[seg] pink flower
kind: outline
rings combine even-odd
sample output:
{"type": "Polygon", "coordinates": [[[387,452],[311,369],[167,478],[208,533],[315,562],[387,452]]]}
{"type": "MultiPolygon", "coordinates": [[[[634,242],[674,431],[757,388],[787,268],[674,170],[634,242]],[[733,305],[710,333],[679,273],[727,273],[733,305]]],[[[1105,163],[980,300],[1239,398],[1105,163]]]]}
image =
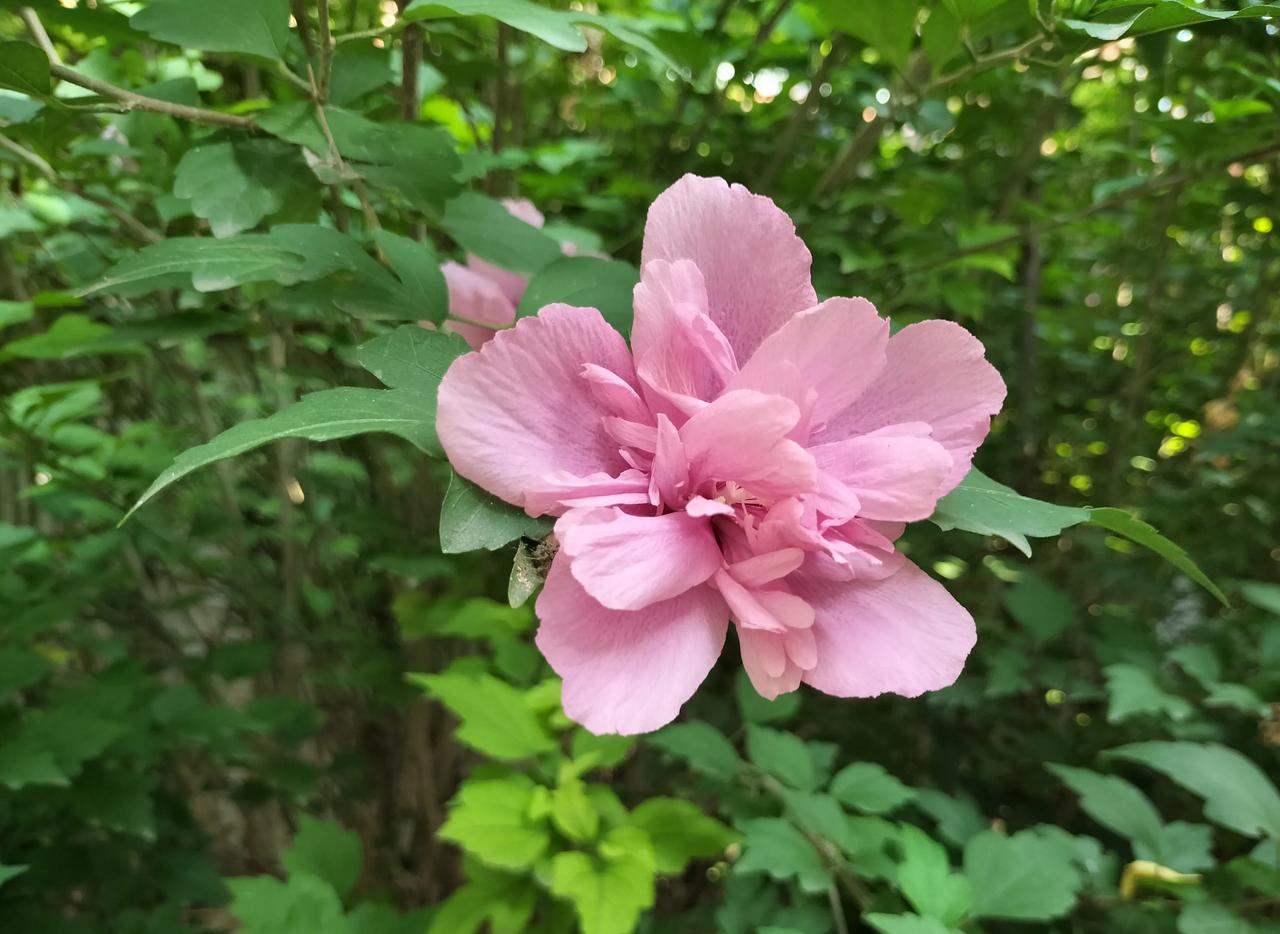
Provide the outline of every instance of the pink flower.
{"type": "MultiPolygon", "coordinates": [[[[496,333],[492,326],[505,327],[515,322],[519,302],[528,284],[527,277],[498,267],[473,255],[468,255],[465,266],[449,260],[441,266],[448,291],[450,316],[455,319],[446,322],[443,329],[460,335],[476,350],[496,333]]],[[[502,204],[513,217],[538,229],[544,226],[545,218],[532,202],[525,199],[503,199],[502,204]]],[[[560,246],[565,255],[576,255],[575,244],[565,242],[560,246]]]]}
{"type": "MultiPolygon", "coordinates": [[[[474,350],[493,337],[495,330],[484,325],[505,327],[515,321],[518,303],[528,283],[528,278],[493,265],[473,255],[468,255],[465,266],[449,260],[440,266],[448,289],[450,316],[461,320],[451,320],[444,323],[443,330],[459,333],[474,350]]],[[[503,199],[502,204],[513,217],[539,229],[544,226],[545,218],[530,201],[523,199],[503,199]]]]}
{"type": "Polygon", "coordinates": [[[538,602],[538,646],[563,681],[563,704],[568,715],[595,733],[651,731],[671,721],[715,664],[733,620],[746,672],[767,699],[795,689],[803,682],[834,696],[918,695],[953,683],[976,639],[974,620],[943,588],[893,548],[906,522],[929,517],[938,499],[961,481],[1003,400],[1006,388],[976,338],[954,323],[926,320],[890,336],[888,324],[864,298],[833,298],[819,304],[810,281],[810,256],[788,217],[770,200],[719,180],[686,176],[658,197],[648,213],[630,349],[595,309],[550,305],[454,363],[439,388],[438,434],[457,473],[533,515],[553,514],[559,549],[538,602]]]}

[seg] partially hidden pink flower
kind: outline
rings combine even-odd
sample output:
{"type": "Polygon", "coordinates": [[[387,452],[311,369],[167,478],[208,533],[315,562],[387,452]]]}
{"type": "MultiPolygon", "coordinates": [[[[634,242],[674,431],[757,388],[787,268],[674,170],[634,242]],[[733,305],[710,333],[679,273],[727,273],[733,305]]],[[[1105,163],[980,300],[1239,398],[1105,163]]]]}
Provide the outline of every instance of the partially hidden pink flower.
{"type": "MultiPolygon", "coordinates": [[[[447,286],[451,320],[446,322],[443,329],[460,334],[474,350],[493,337],[495,330],[510,326],[515,320],[519,303],[528,284],[528,278],[492,264],[473,255],[467,255],[465,266],[450,260],[440,266],[447,286]]],[[[543,214],[528,199],[503,199],[502,204],[511,216],[540,230],[546,224],[543,214]]],[[[565,255],[576,255],[575,245],[566,241],[560,246],[565,255]]]]}
{"type": "Polygon", "coordinates": [[[671,721],[716,663],[732,620],[747,673],[760,695],[772,699],[805,683],[836,697],[917,696],[953,683],[977,637],[973,619],[943,588],[894,549],[906,522],[925,518],[965,474],[1005,396],[1005,386],[975,337],[954,323],[926,320],[893,334],[869,301],[857,297],[817,301],[810,279],[811,258],[789,218],[770,200],[718,179],[685,176],[656,199],[648,214],[630,348],[595,309],[552,304],[454,363],[440,386],[437,430],[456,472],[531,515],[553,515],[559,548],[539,599],[537,645],[562,680],[567,714],[596,734],[649,732],[671,721]]]}

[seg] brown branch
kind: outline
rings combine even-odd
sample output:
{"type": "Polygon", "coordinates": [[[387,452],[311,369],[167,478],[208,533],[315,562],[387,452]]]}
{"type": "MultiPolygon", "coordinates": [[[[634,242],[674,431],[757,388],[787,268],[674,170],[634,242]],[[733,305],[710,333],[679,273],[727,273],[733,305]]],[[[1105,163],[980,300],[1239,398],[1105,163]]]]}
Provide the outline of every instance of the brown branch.
{"type": "Polygon", "coordinates": [[[50,164],[39,155],[27,149],[5,135],[0,135],[0,148],[8,151],[21,160],[35,168],[40,174],[53,181],[57,181],[57,174],[50,164]]]}
{"type": "Polygon", "coordinates": [[[94,78],[83,75],[64,66],[50,62],[50,72],[52,76],[119,102],[126,111],[133,110],[147,111],[196,122],[247,129],[255,129],[256,123],[252,118],[203,109],[147,97],[94,78]]]}
{"type": "Polygon", "coordinates": [[[330,28],[328,0],[317,0],[318,25],[319,35],[318,43],[319,47],[319,83],[318,87],[321,103],[327,100],[330,83],[334,45],[330,28]]]}
{"type": "Polygon", "coordinates": [[[37,12],[31,7],[23,7],[20,11],[20,15],[32,36],[52,64],[61,65],[63,62],[38,16],[37,12]]]}

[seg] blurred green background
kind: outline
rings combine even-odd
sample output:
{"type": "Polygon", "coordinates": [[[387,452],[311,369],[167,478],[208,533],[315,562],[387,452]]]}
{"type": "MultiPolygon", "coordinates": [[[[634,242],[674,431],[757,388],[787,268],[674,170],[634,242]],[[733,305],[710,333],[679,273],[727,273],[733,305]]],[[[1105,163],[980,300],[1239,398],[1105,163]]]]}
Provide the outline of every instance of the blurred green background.
{"type": "Polygon", "coordinates": [[[0,912],[0,930],[24,934],[614,932],[1170,932],[1210,934],[1280,931],[1280,583],[1280,193],[1280,6],[1171,0],[609,0],[537,5],[519,0],[150,0],[0,0],[0,912]],[[807,690],[768,704],[749,691],[732,648],[676,726],[635,741],[591,737],[563,718],[556,682],[532,645],[533,611],[506,601],[512,550],[443,555],[437,529],[449,468],[399,437],[374,433],[323,444],[285,439],[191,477],[116,524],[177,453],[319,389],[375,386],[355,348],[448,311],[436,265],[474,251],[533,276],[539,299],[586,293],[623,324],[648,202],[684,172],[725,176],[777,201],[811,247],[818,294],[865,295],[899,324],[933,316],[959,321],[981,338],[1011,390],[977,465],[1023,494],[1061,504],[1127,507],[1181,544],[1233,600],[1227,609],[1156,557],[1087,524],[1035,542],[1029,558],[1004,540],[915,524],[903,546],[975,614],[980,641],[956,686],[919,700],[837,701],[807,690]],[[543,271],[552,237],[615,258],[543,271]],[[538,235],[488,199],[528,197],[548,218],[538,235]]]}

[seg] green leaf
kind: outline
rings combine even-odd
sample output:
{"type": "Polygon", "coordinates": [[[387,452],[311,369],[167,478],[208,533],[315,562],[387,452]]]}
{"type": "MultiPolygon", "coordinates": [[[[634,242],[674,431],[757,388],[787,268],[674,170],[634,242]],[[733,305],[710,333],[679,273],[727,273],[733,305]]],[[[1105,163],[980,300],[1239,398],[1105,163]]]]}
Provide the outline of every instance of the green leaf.
{"type": "Polygon", "coordinates": [[[1158,847],[1162,828],[1162,820],[1154,805],[1137,787],[1120,777],[1102,774],[1085,769],[1047,763],[1045,768],[1060,779],[1080,796],[1080,807],[1094,820],[1137,845],[1141,844],[1153,850],[1158,847]]]}
{"type": "Polygon", "coordinates": [[[973,912],[980,917],[1025,921],[1044,921],[1067,914],[1074,905],[1083,880],[1074,863],[1074,850],[1069,836],[1052,836],[1029,830],[1008,837],[991,830],[973,837],[965,847],[964,868],[973,890],[973,912]]]}
{"type": "Polygon", "coordinates": [[[474,934],[487,919],[491,921],[493,931],[523,931],[534,907],[538,892],[530,878],[492,870],[480,865],[473,864],[468,867],[469,882],[454,891],[436,910],[426,934],[474,934]],[[500,925],[500,921],[516,921],[505,928],[500,925]]]}
{"type": "Polygon", "coordinates": [[[448,311],[448,296],[446,284],[434,251],[428,243],[417,241],[379,229],[375,234],[375,240],[396,272],[406,293],[406,300],[413,306],[418,308],[418,317],[437,323],[444,321],[448,311]]]}
{"type": "Polygon", "coordinates": [[[745,766],[734,747],[722,733],[709,724],[701,721],[689,721],[670,725],[645,740],[671,756],[685,761],[691,769],[707,777],[728,780],[735,780],[745,766]]]}
{"type": "Polygon", "coordinates": [[[740,825],[743,835],[743,854],[734,864],[733,871],[741,874],[764,873],[779,881],[796,880],[802,890],[811,893],[825,892],[831,883],[831,873],[812,843],[798,828],[785,819],[768,817],[745,821],[740,825]]]}
{"type": "Polygon", "coordinates": [[[57,360],[70,358],[91,349],[104,337],[112,332],[111,328],[79,313],[68,313],[59,316],[46,331],[14,341],[0,348],[0,359],[11,357],[44,360],[57,360]]]}
{"type": "Polygon", "coordinates": [[[1057,535],[1064,529],[1090,520],[1090,511],[1082,508],[1058,506],[1019,495],[1012,489],[991,479],[973,467],[959,485],[939,501],[931,520],[944,531],[955,529],[1002,537],[1028,556],[1032,553],[1026,537],[1047,537],[1057,535]]]}
{"type": "Polygon", "coordinates": [[[863,919],[882,934],[960,934],[956,930],[933,918],[910,914],[900,915],[892,915],[880,913],[864,914],[863,919]]]}
{"type": "Polygon", "coordinates": [[[1244,919],[1234,914],[1226,907],[1210,902],[1199,902],[1186,905],[1178,916],[1177,931],[1181,934],[1253,934],[1257,929],[1244,919]]]}
{"type": "Polygon", "coordinates": [[[216,4],[202,0],[151,0],[130,18],[130,25],[156,39],[186,48],[212,52],[240,53],[283,61],[289,41],[289,0],[219,0],[216,4]]]}
{"type": "Polygon", "coordinates": [[[1106,755],[1146,765],[1163,773],[1181,786],[1205,799],[1205,815],[1213,821],[1247,836],[1267,836],[1273,839],[1280,839],[1280,793],[1257,765],[1237,751],[1218,744],[1156,741],[1132,744],[1108,751],[1106,755]]]}
{"type": "Polygon", "coordinates": [[[487,493],[455,473],[451,477],[441,509],[439,534],[442,551],[448,554],[460,553],[480,549],[495,550],[520,537],[539,539],[545,537],[550,531],[552,522],[545,518],[535,518],[487,493]]]}
{"type": "Polygon", "coordinates": [[[964,875],[952,872],[949,857],[944,846],[913,825],[903,824],[901,828],[900,842],[903,856],[897,875],[897,885],[910,904],[919,913],[939,920],[953,926],[969,914],[972,901],[970,882],[964,875]]]}
{"type": "Polygon", "coordinates": [[[1255,581],[1239,581],[1238,586],[1242,597],[1250,604],[1280,617],[1280,584],[1274,584],[1255,581]]]}
{"type": "Polygon", "coordinates": [[[187,151],[175,169],[174,195],[191,202],[192,211],[198,217],[208,220],[215,237],[226,237],[254,227],[265,217],[278,211],[284,206],[287,192],[296,182],[305,167],[296,149],[267,138],[233,143],[225,142],[197,146],[187,151]]]}
{"type": "Polygon", "coordinates": [[[301,818],[298,832],[289,848],[283,854],[282,863],[290,877],[300,874],[309,874],[322,880],[332,887],[342,900],[349,896],[360,876],[363,856],[362,846],[359,836],[332,821],[320,820],[304,814],[301,818]]]}
{"type": "Polygon", "coordinates": [[[104,278],[80,291],[80,295],[85,296],[102,291],[116,291],[122,286],[131,286],[165,277],[177,277],[189,282],[197,292],[211,292],[230,288],[251,282],[289,281],[304,269],[304,257],[297,252],[277,246],[265,235],[241,235],[222,239],[189,237],[170,238],[147,246],[127,256],[108,270],[104,278]]]}
{"type": "Polygon", "coordinates": [[[831,785],[831,794],[842,803],[865,813],[878,814],[889,813],[914,799],[916,793],[878,764],[867,762],[858,762],[845,767],[834,778],[831,785]]]}
{"type": "Polygon", "coordinates": [[[539,860],[550,845],[551,835],[544,818],[534,818],[530,814],[537,786],[523,775],[513,775],[503,779],[467,779],[451,804],[448,818],[437,834],[440,838],[454,842],[483,863],[508,870],[526,870],[539,860]]]}
{"type": "Polygon", "coordinates": [[[405,324],[360,346],[356,354],[357,362],[388,388],[412,390],[435,399],[440,381],[454,360],[470,350],[464,340],[457,335],[425,329],[415,324],[405,324]]]}
{"type": "Polygon", "coordinates": [[[624,335],[631,331],[633,291],[639,280],[639,273],[632,265],[621,261],[582,256],[557,258],[531,278],[519,303],[518,316],[533,315],[547,305],[561,303],[573,306],[596,308],[610,325],[624,335]]]}
{"type": "Polygon", "coordinates": [[[134,512],[166,487],[196,470],[220,460],[236,456],[282,438],[303,438],[314,441],[328,441],[371,432],[387,432],[403,438],[426,453],[438,453],[438,444],[430,415],[431,399],[410,390],[382,390],[359,388],[337,388],[315,392],[303,397],[299,401],[268,417],[241,423],[223,432],[207,443],[190,449],[179,455],[153,482],[121,521],[126,521],[134,512]]]}
{"type": "Polygon", "coordinates": [[[821,0],[819,6],[833,27],[856,36],[877,50],[884,59],[900,71],[905,68],[914,40],[914,25],[918,7],[914,0],[895,0],[891,3],[880,0],[821,0]]]}
{"type": "Polygon", "coordinates": [[[458,739],[488,756],[502,760],[521,760],[555,749],[555,743],[527,705],[521,692],[505,682],[486,674],[445,673],[434,675],[413,674],[406,676],[410,682],[422,688],[449,708],[461,721],[457,734],[458,739]]]}
{"type": "Polygon", "coordinates": [[[1124,663],[1117,663],[1105,667],[1109,703],[1107,720],[1111,723],[1119,723],[1132,717],[1142,715],[1166,716],[1175,722],[1186,720],[1194,711],[1192,705],[1184,699],[1168,693],[1157,684],[1151,672],[1137,666],[1124,663]]]}
{"type": "Polygon", "coordinates": [[[570,15],[526,0],[414,0],[404,9],[403,18],[408,21],[428,20],[452,17],[481,16],[492,18],[517,30],[536,36],[554,47],[571,52],[584,52],[587,48],[587,42],[581,31],[574,26],[570,15]]]}
{"type": "Polygon", "coordinates": [[[1091,523],[1117,533],[1154,552],[1176,567],[1214,596],[1223,606],[1230,607],[1230,603],[1219,587],[1208,578],[1190,558],[1187,552],[1159,533],[1154,527],[1123,510],[1114,508],[1090,508],[1087,516],[1091,523]]]}
{"type": "Polygon", "coordinates": [[[1015,620],[1030,633],[1038,644],[1044,644],[1073,626],[1077,621],[1075,605],[1067,595],[1047,582],[1038,574],[1028,571],[1023,573],[1016,584],[1004,593],[1003,600],[1006,607],[1015,620]]]}
{"type": "Polygon", "coordinates": [[[1204,23],[1233,19],[1273,16],[1280,15],[1280,4],[1257,4],[1237,10],[1208,8],[1179,0],[1161,0],[1153,5],[1131,3],[1099,5],[1100,18],[1096,20],[1064,19],[1062,25],[1096,39],[1111,41],[1127,36],[1135,36],[1183,28],[1204,23]]]}
{"type": "Polygon", "coordinates": [[[341,900],[331,886],[313,875],[301,873],[283,882],[270,876],[243,877],[226,880],[232,896],[231,913],[242,923],[241,934],[358,934],[344,916],[341,900]]]}
{"type": "Polygon", "coordinates": [[[27,865],[6,865],[0,864],[0,887],[25,872],[30,867],[27,865]]]}
{"type": "Polygon", "coordinates": [[[258,123],[265,131],[310,150],[314,155],[313,171],[324,183],[338,183],[350,180],[344,169],[353,171],[375,186],[398,194],[416,207],[437,211],[460,187],[455,179],[461,164],[450,137],[441,129],[410,123],[376,122],[356,112],[329,105],[324,110],[326,123],[345,165],[340,167],[333,158],[326,133],[320,128],[313,105],[303,102],[277,105],[258,116],[258,123]]]}
{"type": "Polygon", "coordinates": [[[735,677],[735,695],[743,719],[750,722],[763,724],[784,721],[795,715],[801,705],[801,696],[799,691],[782,694],[773,700],[764,699],[752,685],[745,671],[739,671],[735,677]]]}
{"type": "Polygon", "coordinates": [[[791,733],[771,729],[753,724],[748,724],[746,745],[749,759],[763,771],[790,786],[802,790],[813,790],[817,784],[817,777],[812,756],[803,740],[791,733]]]}
{"type": "Polygon", "coordinates": [[[629,934],[634,930],[641,911],[653,904],[655,867],[653,851],[645,834],[634,828],[622,827],[614,830],[602,841],[599,859],[577,851],[562,852],[553,858],[551,869],[551,892],[572,902],[580,922],[582,934],[629,934]]]}
{"type": "Polygon", "coordinates": [[[551,819],[557,829],[572,841],[585,842],[594,839],[599,831],[600,815],[588,797],[584,783],[571,775],[562,774],[561,781],[553,791],[551,801],[551,819]]]}
{"type": "Polygon", "coordinates": [[[690,860],[719,858],[730,844],[738,840],[739,836],[732,829],[705,813],[691,802],[668,797],[654,797],[645,800],[630,814],[630,823],[644,831],[652,842],[655,851],[657,871],[662,874],[677,875],[683,872],[690,860]]]}
{"type": "Polygon", "coordinates": [[[9,88],[33,97],[43,97],[51,94],[50,68],[48,58],[38,46],[22,41],[2,41],[0,45],[0,88],[9,88]]]}
{"type": "Polygon", "coordinates": [[[465,192],[447,203],[440,227],[466,251],[505,269],[524,274],[533,274],[562,256],[560,244],[540,230],[512,216],[499,201],[473,192],[465,192]]]}

